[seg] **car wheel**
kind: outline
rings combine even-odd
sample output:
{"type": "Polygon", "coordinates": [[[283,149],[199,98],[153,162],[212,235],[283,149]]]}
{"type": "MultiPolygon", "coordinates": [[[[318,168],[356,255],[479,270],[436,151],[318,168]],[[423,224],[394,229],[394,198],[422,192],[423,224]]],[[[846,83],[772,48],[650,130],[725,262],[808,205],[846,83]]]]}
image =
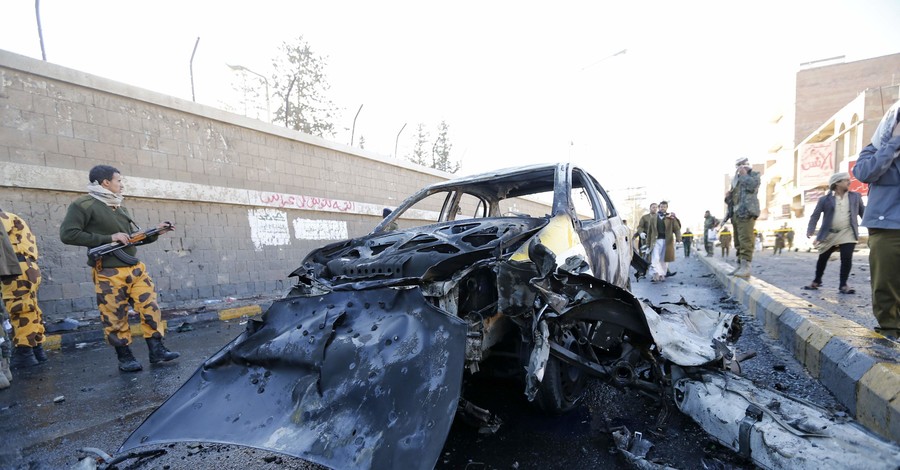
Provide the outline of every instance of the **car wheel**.
{"type": "MultiPolygon", "coordinates": [[[[556,414],[567,412],[575,408],[584,396],[588,376],[576,367],[570,365],[551,355],[546,364],[544,376],[537,393],[535,401],[539,408],[546,412],[556,414]]],[[[566,329],[557,335],[556,341],[567,349],[580,354],[580,346],[572,330],[566,329]]],[[[580,327],[586,327],[582,323],[580,327]]]]}

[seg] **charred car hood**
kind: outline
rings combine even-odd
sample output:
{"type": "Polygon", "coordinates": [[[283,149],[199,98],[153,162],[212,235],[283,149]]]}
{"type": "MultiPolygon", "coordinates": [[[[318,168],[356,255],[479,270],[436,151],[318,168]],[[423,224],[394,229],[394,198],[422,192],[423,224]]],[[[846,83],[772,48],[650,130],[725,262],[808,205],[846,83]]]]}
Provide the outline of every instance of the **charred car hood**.
{"type": "Polygon", "coordinates": [[[203,364],[197,372],[126,440],[119,452],[139,446],[172,442],[197,441],[237,444],[283,453],[335,468],[434,468],[454,417],[459,398],[464,367],[466,324],[427,303],[418,288],[395,289],[384,288],[361,291],[336,291],[322,296],[285,298],[273,304],[262,320],[248,323],[248,330],[203,364]]]}
{"type": "Polygon", "coordinates": [[[470,219],[437,224],[406,230],[375,234],[330,245],[311,252],[304,261],[302,267],[293,272],[291,276],[311,275],[332,285],[352,282],[408,278],[418,278],[426,281],[447,279],[455,273],[479,260],[490,257],[508,255],[547,223],[547,218],[500,217],[484,219],[470,219]]]}

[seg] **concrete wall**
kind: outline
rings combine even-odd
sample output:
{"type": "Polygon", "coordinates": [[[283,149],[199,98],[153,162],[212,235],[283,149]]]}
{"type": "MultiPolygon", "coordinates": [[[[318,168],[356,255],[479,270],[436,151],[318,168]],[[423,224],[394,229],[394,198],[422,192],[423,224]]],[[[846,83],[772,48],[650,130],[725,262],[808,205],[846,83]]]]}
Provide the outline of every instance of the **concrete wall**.
{"type": "Polygon", "coordinates": [[[84,248],[62,245],[57,232],[69,202],[86,191],[88,169],[97,164],[110,164],[120,169],[125,179],[126,203],[137,223],[146,228],[168,219],[178,229],[138,251],[158,285],[162,308],[180,308],[202,299],[279,294],[288,287],[287,275],[298,266],[309,250],[335,240],[366,234],[380,219],[382,207],[392,206],[426,184],[446,179],[450,175],[225,112],[0,50],[0,208],[25,217],[37,237],[44,280],[38,297],[47,320],[95,315],[93,287],[84,248]]]}

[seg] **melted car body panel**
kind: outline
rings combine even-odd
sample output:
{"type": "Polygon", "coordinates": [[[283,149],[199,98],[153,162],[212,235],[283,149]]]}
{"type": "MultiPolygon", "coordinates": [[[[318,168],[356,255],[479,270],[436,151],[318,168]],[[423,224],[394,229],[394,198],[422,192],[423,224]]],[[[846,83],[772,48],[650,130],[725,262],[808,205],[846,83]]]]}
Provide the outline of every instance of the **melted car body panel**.
{"type": "Polygon", "coordinates": [[[335,468],[433,468],[450,428],[458,403],[464,366],[465,322],[427,304],[418,288],[395,289],[383,288],[360,291],[333,292],[324,296],[287,298],[274,303],[263,319],[209,360],[126,440],[119,452],[143,445],[185,441],[201,441],[238,444],[288,454],[335,468]]]}

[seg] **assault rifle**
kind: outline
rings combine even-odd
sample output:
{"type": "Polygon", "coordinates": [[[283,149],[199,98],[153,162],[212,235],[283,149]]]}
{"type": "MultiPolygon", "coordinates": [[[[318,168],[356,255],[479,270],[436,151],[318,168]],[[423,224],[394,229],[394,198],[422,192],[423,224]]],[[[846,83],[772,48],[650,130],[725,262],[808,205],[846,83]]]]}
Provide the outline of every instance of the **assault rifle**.
{"type": "Polygon", "coordinates": [[[137,232],[129,236],[129,240],[127,244],[123,244],[119,242],[112,242],[92,248],[88,250],[88,265],[100,269],[102,257],[108,254],[112,254],[122,261],[133,265],[137,263],[137,259],[120,250],[128,246],[139,244],[147,239],[147,238],[174,230],[174,226],[170,222],[166,221],[162,228],[157,227],[137,232]]]}

